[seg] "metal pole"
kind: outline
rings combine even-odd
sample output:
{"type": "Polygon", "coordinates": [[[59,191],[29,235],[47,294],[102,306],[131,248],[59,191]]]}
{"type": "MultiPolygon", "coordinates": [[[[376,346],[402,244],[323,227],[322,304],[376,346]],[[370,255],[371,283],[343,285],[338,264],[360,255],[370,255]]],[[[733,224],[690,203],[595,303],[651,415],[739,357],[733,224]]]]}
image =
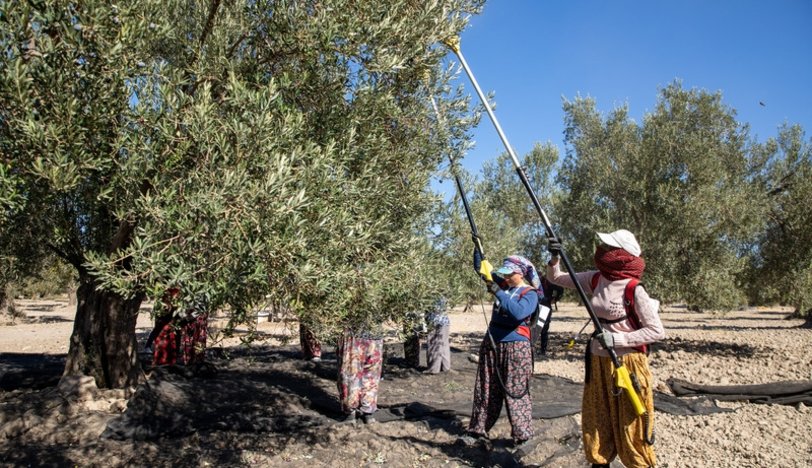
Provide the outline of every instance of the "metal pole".
{"type": "MultiPolygon", "coordinates": [[[[463,68],[471,81],[497,132],[513,162],[517,173],[521,181],[528,193],[536,210],[542,219],[548,236],[560,241],[555,233],[549,220],[529,182],[514,151],[508,141],[494,113],[464,57],[459,46],[459,41],[456,37],[444,43],[457,55],[463,68]]],[[[585,292],[576,277],[575,272],[563,248],[560,253],[561,261],[562,261],[573,282],[574,286],[592,321],[596,331],[599,333],[603,332],[602,326],[587,297],[585,292]]],[[[608,347],[607,351],[615,367],[622,367],[614,349],[608,347]]]]}
{"type": "MultiPolygon", "coordinates": [[[[449,158],[450,170],[453,176],[464,207],[471,230],[473,239],[476,247],[484,260],[486,256],[482,246],[477,227],[460,178],[455,168],[455,163],[453,158],[449,153],[448,158],[449,158]]],[[[442,118],[433,95],[430,95],[430,100],[439,124],[444,127],[444,122],[442,118]]]]}
{"type": "MultiPolygon", "coordinates": [[[[482,256],[482,266],[479,273],[488,281],[492,281],[491,273],[492,268],[485,255],[479,236],[477,227],[459,176],[455,168],[455,161],[449,152],[449,158],[450,170],[454,178],[471,228],[472,236],[476,248],[482,256]]],[[[526,388],[522,394],[516,395],[507,390],[499,370],[496,369],[497,378],[503,390],[505,401],[505,407],[510,415],[510,410],[507,404],[507,398],[520,399],[530,391],[530,380],[528,380],[526,388]]],[[[486,325],[486,334],[493,350],[495,356],[498,356],[498,349],[495,341],[490,331],[484,305],[482,303],[482,310],[486,325]]],[[[440,113],[433,95],[429,94],[432,106],[441,129],[446,126],[440,113]]]]}

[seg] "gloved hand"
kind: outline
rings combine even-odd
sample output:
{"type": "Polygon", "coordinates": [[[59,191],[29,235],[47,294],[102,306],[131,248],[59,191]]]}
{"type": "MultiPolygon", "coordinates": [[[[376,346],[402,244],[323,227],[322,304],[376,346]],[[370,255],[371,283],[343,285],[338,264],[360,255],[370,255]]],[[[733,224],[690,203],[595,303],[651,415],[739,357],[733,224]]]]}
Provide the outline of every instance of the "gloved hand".
{"type": "Polygon", "coordinates": [[[500,287],[496,282],[492,281],[488,281],[490,282],[486,282],[486,287],[489,293],[494,294],[494,295],[499,291],[502,289],[500,287]]]}
{"type": "Polygon", "coordinates": [[[562,248],[561,244],[555,239],[557,238],[550,236],[552,237],[548,237],[548,243],[547,248],[550,253],[553,257],[557,257],[560,255],[562,248]]]}
{"type": "Polygon", "coordinates": [[[600,342],[602,346],[606,349],[614,348],[614,339],[612,333],[605,331],[596,335],[595,338],[600,342]]]}
{"type": "Polygon", "coordinates": [[[472,236],[475,246],[473,254],[473,265],[476,272],[485,282],[492,281],[491,273],[493,268],[489,261],[484,258],[484,255],[480,249],[479,238],[476,236],[472,236]]]}

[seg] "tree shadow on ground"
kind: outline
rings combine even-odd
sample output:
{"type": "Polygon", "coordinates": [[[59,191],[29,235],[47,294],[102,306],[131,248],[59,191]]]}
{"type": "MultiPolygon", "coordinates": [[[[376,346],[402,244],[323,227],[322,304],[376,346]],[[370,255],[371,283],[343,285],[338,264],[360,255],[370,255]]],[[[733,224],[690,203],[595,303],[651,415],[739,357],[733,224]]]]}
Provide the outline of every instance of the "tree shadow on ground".
{"type": "Polygon", "coordinates": [[[28,313],[47,313],[52,312],[63,304],[57,303],[48,303],[50,304],[22,305],[18,307],[21,311],[28,313]]]}
{"type": "MultiPolygon", "coordinates": [[[[104,432],[78,444],[64,439],[40,439],[12,438],[0,446],[4,455],[0,461],[14,465],[62,466],[102,464],[112,466],[236,466],[280,463],[264,454],[278,454],[294,443],[310,447],[322,447],[322,456],[335,457],[331,427],[347,433],[338,423],[341,413],[336,390],[337,361],[334,352],[324,351],[320,364],[304,360],[297,347],[252,346],[209,350],[210,366],[147,368],[148,378],[131,396],[123,413],[109,411],[100,427],[104,432]],[[246,459],[246,454],[257,454],[259,462],[246,459]]],[[[477,365],[468,359],[472,347],[476,350],[483,336],[471,334],[470,346],[462,345],[463,352],[452,352],[452,372],[435,375],[426,375],[404,366],[401,347],[389,347],[385,379],[380,385],[378,420],[384,424],[390,421],[411,421],[433,431],[442,431],[453,439],[463,433],[462,418],[469,416],[477,365]]],[[[580,411],[582,384],[538,373],[531,382],[534,424],[541,428],[551,425],[559,432],[540,431],[545,448],[536,453],[557,454],[556,463],[572,454],[565,442],[572,440],[573,415],[580,411]]],[[[518,466],[518,462],[508,450],[508,440],[494,440],[495,449],[489,452],[448,443],[422,439],[409,432],[387,430],[387,438],[433,447],[447,456],[475,466],[518,466]]],[[[6,416],[14,418],[51,412],[65,400],[53,387],[1,399],[6,416]]],[[[51,363],[51,375],[58,380],[64,360],[62,355],[51,363]]],[[[20,365],[48,357],[24,355],[20,365]]],[[[374,424],[363,430],[376,431],[374,424]]],[[[560,466],[571,466],[563,460],[560,466]]]]}
{"type": "Polygon", "coordinates": [[[0,353],[0,390],[11,391],[19,389],[41,389],[54,386],[58,383],[64,369],[66,354],[55,355],[36,353],[0,353]]]}
{"type": "Polygon", "coordinates": [[[776,319],[791,319],[792,311],[768,310],[764,311],[758,311],[759,316],[775,316],[776,319]]]}
{"type": "Polygon", "coordinates": [[[71,447],[69,443],[60,444],[21,444],[11,441],[6,447],[6,453],[0,456],[0,461],[9,466],[46,467],[56,467],[75,466],[74,462],[67,454],[71,447]]]}
{"type": "Polygon", "coordinates": [[[678,338],[668,338],[655,344],[653,348],[654,351],[662,351],[670,353],[679,351],[690,354],[709,355],[720,357],[745,357],[749,358],[755,356],[758,352],[757,348],[750,345],[734,343],[727,343],[703,340],[689,340],[678,338]]]}
{"type": "Polygon", "coordinates": [[[465,462],[466,465],[482,467],[503,467],[501,468],[529,466],[521,463],[508,449],[506,441],[502,440],[494,441],[493,448],[488,450],[478,446],[468,447],[453,443],[439,443],[421,439],[411,436],[389,436],[390,440],[406,442],[410,445],[436,449],[440,451],[449,459],[465,462]]]}
{"type": "Polygon", "coordinates": [[[204,461],[204,456],[217,458],[212,461],[217,465],[230,465],[244,463],[228,457],[240,455],[241,451],[224,450],[223,437],[234,440],[252,439],[261,435],[262,445],[282,449],[291,441],[314,443],[324,440],[323,427],[332,423],[340,411],[335,393],[301,367],[302,362],[292,358],[294,353],[290,351],[281,353],[253,350],[247,353],[231,353],[227,360],[216,360],[216,371],[197,375],[189,370],[170,366],[153,369],[148,380],[138,388],[128,403],[126,412],[108,422],[101,438],[111,441],[142,441],[161,444],[169,440],[185,441],[192,437],[211,437],[217,442],[208,450],[190,452],[191,466],[204,461]],[[216,440],[214,434],[221,434],[216,440]]]}
{"type": "Polygon", "coordinates": [[[73,322],[73,319],[60,316],[54,317],[38,316],[36,317],[27,317],[21,320],[21,323],[30,324],[47,324],[54,323],[73,322]]]}

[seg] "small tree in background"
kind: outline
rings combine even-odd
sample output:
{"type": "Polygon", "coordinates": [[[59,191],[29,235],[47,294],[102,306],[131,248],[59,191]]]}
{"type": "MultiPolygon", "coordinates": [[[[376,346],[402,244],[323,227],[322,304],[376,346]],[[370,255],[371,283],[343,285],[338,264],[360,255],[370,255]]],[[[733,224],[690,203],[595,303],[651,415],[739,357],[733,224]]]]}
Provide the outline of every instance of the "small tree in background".
{"type": "Polygon", "coordinates": [[[34,299],[41,298],[46,298],[58,296],[68,292],[73,292],[76,287],[75,270],[56,256],[53,256],[47,260],[41,270],[18,281],[10,282],[9,285],[15,296],[30,298],[34,299]]]}
{"type": "MultiPolygon", "coordinates": [[[[544,268],[547,258],[546,248],[547,236],[545,227],[527,192],[516,173],[515,167],[508,154],[503,152],[494,162],[486,163],[482,171],[482,180],[478,189],[491,210],[504,213],[508,222],[518,230],[520,238],[519,242],[510,253],[518,253],[530,259],[540,270],[540,274],[544,274],[544,268]]],[[[555,207],[560,196],[559,189],[553,177],[558,164],[559,157],[557,148],[552,143],[536,144],[532,150],[519,160],[525,174],[543,209],[556,229],[558,214],[555,207]]]]}

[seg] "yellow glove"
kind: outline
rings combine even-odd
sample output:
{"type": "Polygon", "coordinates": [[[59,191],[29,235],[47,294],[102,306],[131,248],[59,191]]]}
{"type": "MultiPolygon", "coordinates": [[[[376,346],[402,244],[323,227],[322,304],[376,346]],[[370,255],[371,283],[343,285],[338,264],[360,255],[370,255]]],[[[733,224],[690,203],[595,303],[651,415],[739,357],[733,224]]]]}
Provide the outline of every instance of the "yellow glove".
{"type": "Polygon", "coordinates": [[[494,269],[488,260],[482,260],[481,265],[479,271],[480,276],[487,282],[492,282],[493,280],[491,273],[494,269]]]}

